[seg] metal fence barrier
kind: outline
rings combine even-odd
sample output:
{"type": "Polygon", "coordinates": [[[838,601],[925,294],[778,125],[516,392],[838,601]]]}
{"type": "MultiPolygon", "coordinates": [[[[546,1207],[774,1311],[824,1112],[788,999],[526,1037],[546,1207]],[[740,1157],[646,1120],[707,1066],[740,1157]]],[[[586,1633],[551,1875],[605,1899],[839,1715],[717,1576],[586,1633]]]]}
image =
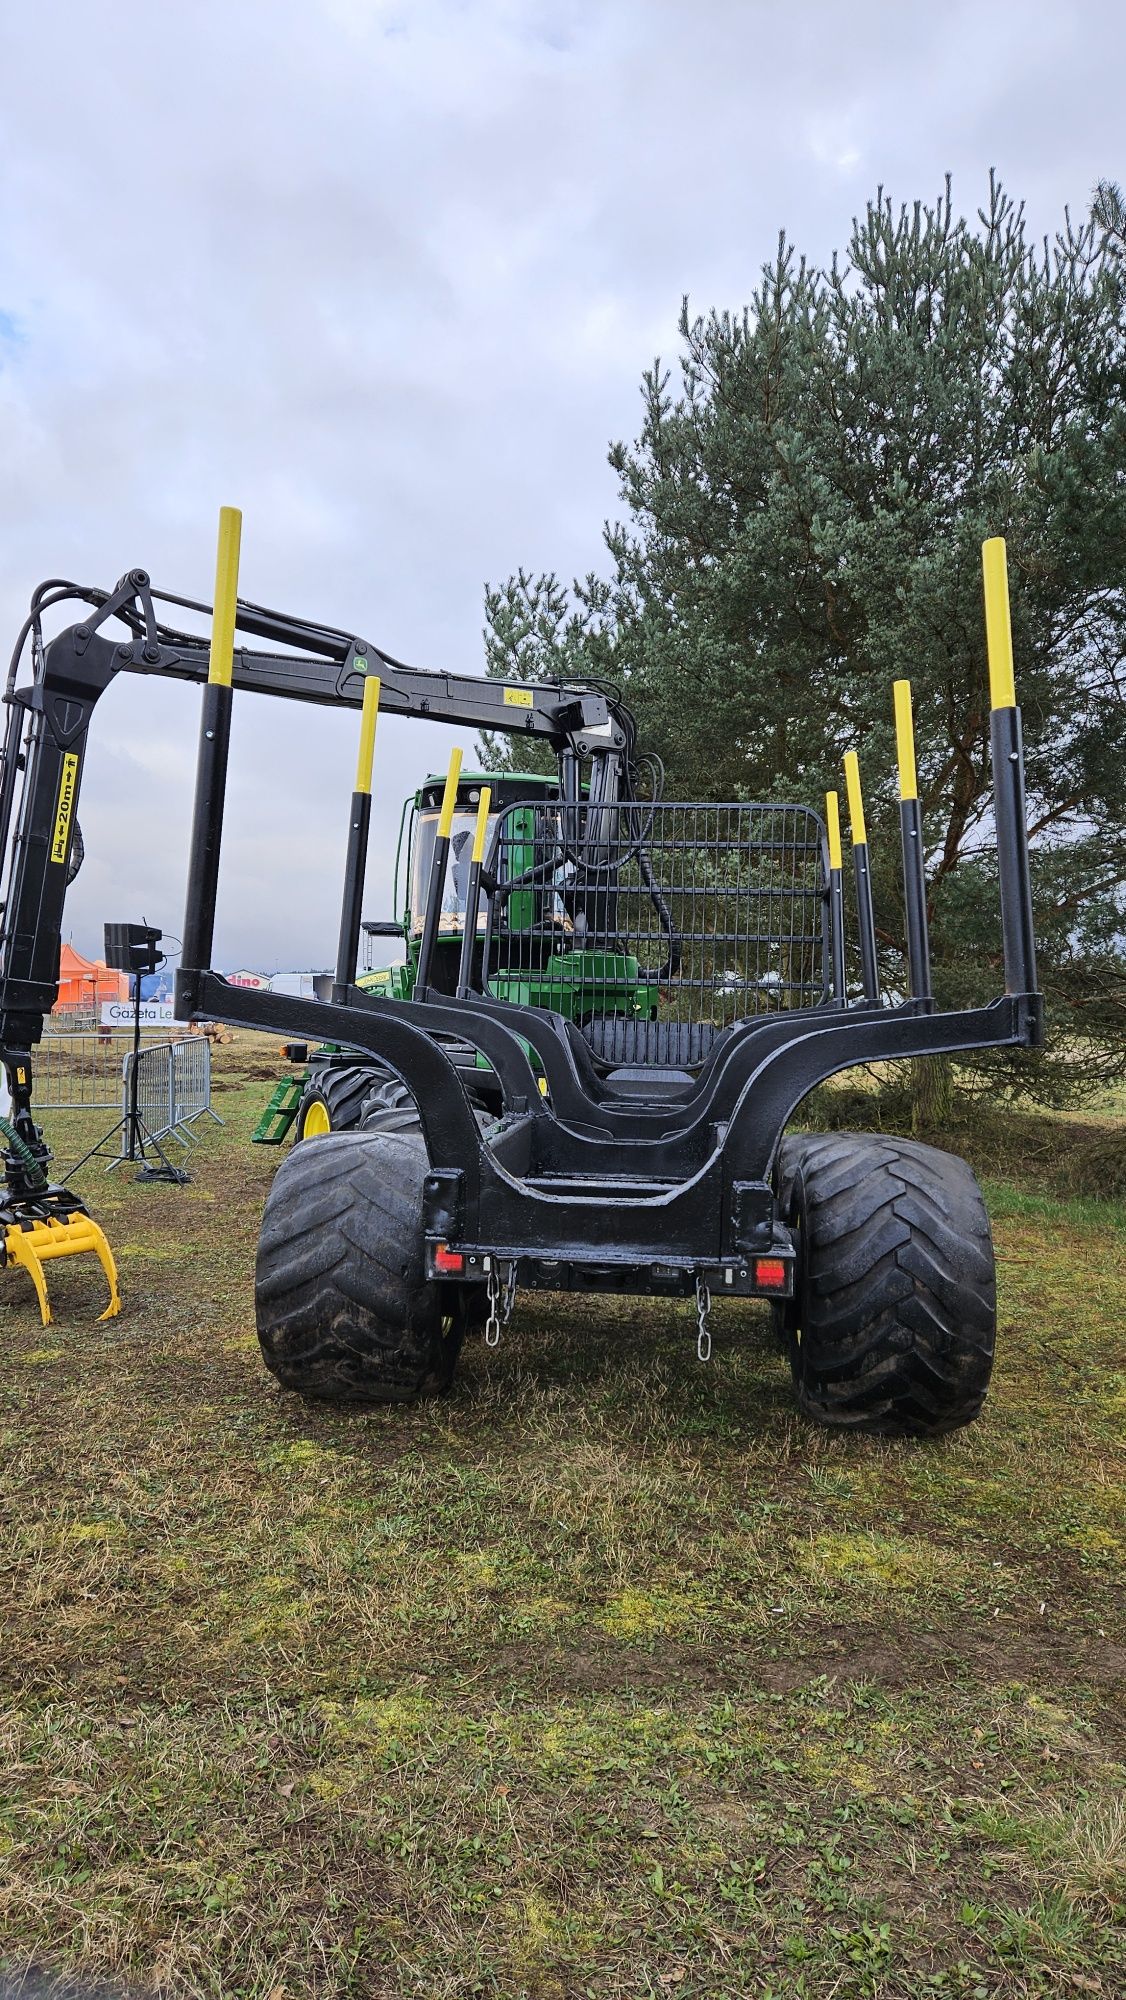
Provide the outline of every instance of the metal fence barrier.
{"type": "MultiPolygon", "coordinates": [[[[175,1138],[185,1146],[195,1137],[190,1127],[204,1114],[220,1125],[223,1121],[211,1106],[211,1047],[205,1036],[192,1036],[173,1042],[156,1043],[142,1049],[137,1059],[137,1112],[152,1139],[175,1138]]],[[[122,1066],[122,1113],[129,1111],[134,1057],[130,1051],[122,1066]]],[[[127,1126],[122,1133],[122,1152],[127,1151],[129,1136],[127,1126]]]]}
{"type": "MultiPolygon", "coordinates": [[[[120,1106],[124,1039],[104,1031],[59,1031],[49,1026],[36,1050],[34,1061],[34,1104],[36,1112],[57,1111],[114,1110],[120,1106]]],[[[143,1039],[143,1049],[149,1046],[151,1037],[143,1039]]]]}

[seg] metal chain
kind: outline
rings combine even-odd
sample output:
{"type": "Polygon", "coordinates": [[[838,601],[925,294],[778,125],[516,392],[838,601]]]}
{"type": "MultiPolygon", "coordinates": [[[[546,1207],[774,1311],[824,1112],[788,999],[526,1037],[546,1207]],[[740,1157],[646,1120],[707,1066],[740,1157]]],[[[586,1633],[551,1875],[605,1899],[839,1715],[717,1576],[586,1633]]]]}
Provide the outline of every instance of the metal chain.
{"type": "Polygon", "coordinates": [[[499,1275],[495,1262],[490,1262],[487,1280],[488,1314],[486,1322],[485,1340],[487,1347],[494,1348],[499,1344],[501,1330],[501,1322],[498,1309],[500,1294],[500,1284],[499,1275]]]}
{"type": "Polygon", "coordinates": [[[488,1314],[486,1322],[485,1337],[486,1345],[493,1349],[499,1344],[502,1328],[508,1324],[514,1307],[517,1281],[515,1259],[509,1261],[507,1273],[502,1295],[499,1260],[491,1259],[487,1279],[488,1314]]]}
{"type": "Polygon", "coordinates": [[[700,1362],[705,1363],[710,1360],[712,1351],[712,1341],[708,1321],[711,1305],[711,1296],[707,1282],[701,1274],[697,1274],[695,1285],[695,1295],[698,1325],[697,1344],[697,1355],[700,1362]]]}

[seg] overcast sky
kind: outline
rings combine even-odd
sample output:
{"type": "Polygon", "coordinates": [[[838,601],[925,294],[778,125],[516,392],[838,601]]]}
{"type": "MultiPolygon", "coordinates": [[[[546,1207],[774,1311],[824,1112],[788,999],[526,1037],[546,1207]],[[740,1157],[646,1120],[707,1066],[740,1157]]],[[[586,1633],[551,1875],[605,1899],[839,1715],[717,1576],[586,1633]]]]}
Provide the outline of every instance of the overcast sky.
{"type": "MultiPolygon", "coordinates": [[[[636,431],[640,374],[656,353],[674,357],[681,294],[700,309],[744,303],[783,226],[813,259],[827,259],[878,182],[898,199],[933,198],[949,168],[960,208],[977,208],[992,164],[1041,230],[1086,207],[1098,176],[1121,178],[1126,17],[1120,0],[998,0],[937,7],[872,0],[741,4],[732,0],[138,0],[0,3],[0,613],[13,637],[35,582],[56,575],[107,585],[137,563],[172,590],[209,595],[219,504],[244,509],[242,587],[249,597],[351,628],[416,663],[480,669],[483,585],[521,564],[580,574],[601,564],[601,522],[617,501],[606,445],[636,431]]],[[[272,969],[331,961],[356,721],[245,696],[237,705],[215,962],[272,969]]],[[[81,808],[88,861],[68,900],[67,929],[80,949],[100,953],[102,921],[146,918],[179,933],[199,694],[122,676],[95,716],[81,808]]],[[[387,916],[400,799],[467,734],[385,721],[379,739],[367,915],[387,916]]]]}

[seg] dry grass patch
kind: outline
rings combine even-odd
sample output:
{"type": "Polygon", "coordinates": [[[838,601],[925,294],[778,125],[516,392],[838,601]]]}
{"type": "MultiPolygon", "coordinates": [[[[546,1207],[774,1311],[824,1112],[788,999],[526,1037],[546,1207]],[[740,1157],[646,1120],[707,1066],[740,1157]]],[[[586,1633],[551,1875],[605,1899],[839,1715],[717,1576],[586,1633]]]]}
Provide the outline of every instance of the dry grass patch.
{"type": "Polygon", "coordinates": [[[301,1405],[263,1373],[253,1337],[251,1279],[258,1213],[278,1155],[246,1144],[268,1087],[260,1049],[223,1050],[225,1130],[203,1140],[188,1190],[88,1183],[122,1255],[126,1313],[98,1327],[96,1286],[68,1273],[48,1338],[11,1273],[0,1298],[6,1365],[0,1409],[0,1585],[5,1611],[0,1752],[0,1936],[3,1952],[178,2000],[653,1999],[653,1995],[918,2000],[1126,1992],[1121,1800],[1126,1791],[1125,1280],[1120,1210],[995,1181],[1002,1323],[995,1393],[979,1426],[937,1446],[909,1447],[809,1431],[798,1419],[764,1313],[730,1305],[716,1314],[716,1363],[698,1367],[691,1309],[636,1301],[523,1300],[498,1352],[471,1343],[452,1396],[419,1409],[360,1411],[301,1405]]]}

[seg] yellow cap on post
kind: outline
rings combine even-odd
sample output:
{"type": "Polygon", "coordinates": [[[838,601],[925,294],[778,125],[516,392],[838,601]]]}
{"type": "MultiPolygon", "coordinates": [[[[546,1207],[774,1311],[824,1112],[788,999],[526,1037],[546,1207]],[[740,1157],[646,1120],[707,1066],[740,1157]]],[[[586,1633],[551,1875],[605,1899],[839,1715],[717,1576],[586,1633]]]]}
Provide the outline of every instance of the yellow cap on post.
{"type": "Polygon", "coordinates": [[[381,689],[380,677],[370,674],[365,681],[362,706],[360,739],[355,790],[360,793],[371,793],[376,731],[381,689]]]}
{"type": "Polygon", "coordinates": [[[866,835],[862,792],[857,754],[851,751],[846,753],[843,759],[847,790],[852,840],[854,845],[866,844],[866,835]]]}
{"type": "Polygon", "coordinates": [[[225,506],[220,509],[212,630],[210,645],[208,683],[229,687],[232,683],[234,638],[237,604],[242,515],[240,509],[225,506]]]}
{"type": "Polygon", "coordinates": [[[446,839],[450,837],[462,761],[462,750],[456,747],[451,753],[449,765],[440,811],[438,827],[438,837],[446,839]]]}
{"type": "Polygon", "coordinates": [[[830,866],[831,870],[838,871],[842,869],[843,863],[839,805],[839,797],[837,791],[830,791],[825,794],[826,821],[830,866]]]}
{"type": "Polygon", "coordinates": [[[472,853],[472,863],[478,865],[483,863],[486,840],[488,819],[491,806],[491,787],[482,787],[479,800],[472,853]]]}
{"type": "Polygon", "coordinates": [[[993,537],[982,543],[982,555],[986,630],[990,683],[990,697],[992,709],[1015,707],[1016,697],[1005,541],[1003,537],[993,537]]]}
{"type": "Polygon", "coordinates": [[[904,678],[893,682],[893,690],[901,800],[909,801],[916,800],[918,795],[910,681],[904,678]]]}

